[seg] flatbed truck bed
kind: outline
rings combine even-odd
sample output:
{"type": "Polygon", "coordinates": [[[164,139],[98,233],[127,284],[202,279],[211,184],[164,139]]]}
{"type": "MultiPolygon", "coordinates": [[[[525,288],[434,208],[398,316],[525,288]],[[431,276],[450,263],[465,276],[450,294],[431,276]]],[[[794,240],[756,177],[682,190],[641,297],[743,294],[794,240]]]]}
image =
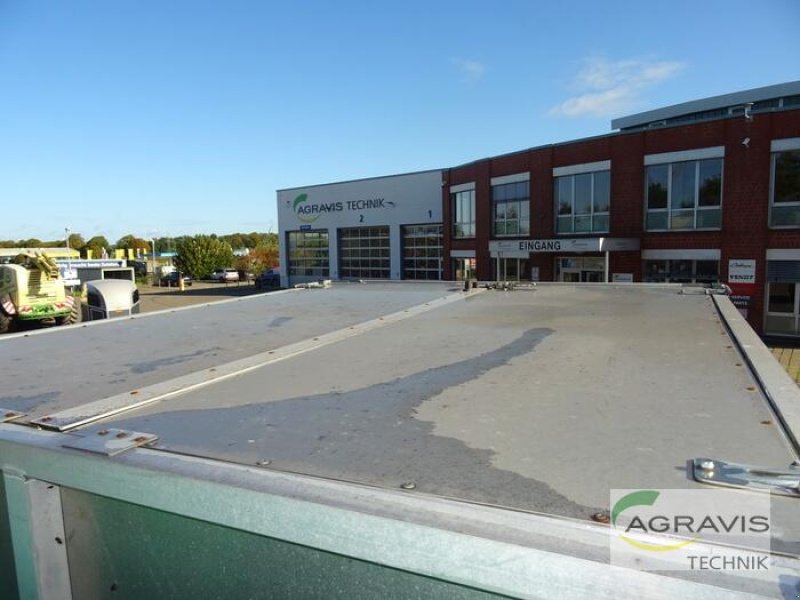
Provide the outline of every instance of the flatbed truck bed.
{"type": "MultiPolygon", "coordinates": [[[[294,290],[58,331],[0,338],[3,384],[0,401],[9,422],[0,425],[1,506],[0,556],[16,565],[0,582],[11,594],[58,597],[65,588],[75,597],[338,597],[510,597],[719,598],[800,596],[800,496],[771,494],[772,562],[769,572],[648,572],[609,566],[609,492],[613,489],[705,489],[710,485],[693,477],[693,461],[703,458],[786,470],[799,456],[800,394],[726,297],[672,285],[539,285],[513,291],[469,290],[450,282],[338,284],[329,289],[294,290]]],[[[764,492],[731,488],[730,496],[764,492]]]]}

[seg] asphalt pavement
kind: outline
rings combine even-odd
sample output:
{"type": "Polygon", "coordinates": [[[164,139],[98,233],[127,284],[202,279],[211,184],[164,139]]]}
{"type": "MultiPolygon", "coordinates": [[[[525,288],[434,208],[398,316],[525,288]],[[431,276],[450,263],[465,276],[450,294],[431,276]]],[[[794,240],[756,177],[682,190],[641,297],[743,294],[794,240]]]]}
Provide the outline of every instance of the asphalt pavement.
{"type": "Polygon", "coordinates": [[[250,282],[223,283],[215,282],[194,282],[183,291],[173,287],[163,287],[144,285],[139,285],[141,312],[150,312],[192,305],[201,304],[239,297],[262,293],[264,292],[256,288],[254,284],[250,282]]]}

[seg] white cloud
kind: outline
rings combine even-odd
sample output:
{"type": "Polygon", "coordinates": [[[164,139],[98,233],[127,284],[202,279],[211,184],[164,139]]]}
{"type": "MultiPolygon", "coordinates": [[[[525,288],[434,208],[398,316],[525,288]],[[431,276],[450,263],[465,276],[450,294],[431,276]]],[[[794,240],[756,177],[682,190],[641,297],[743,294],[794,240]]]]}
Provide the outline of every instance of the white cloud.
{"type": "Polygon", "coordinates": [[[465,80],[470,83],[474,83],[482,79],[486,71],[485,65],[478,61],[465,59],[454,59],[453,62],[460,70],[465,80]]]}
{"type": "Polygon", "coordinates": [[[571,87],[576,91],[576,95],[553,107],[548,113],[552,116],[585,116],[606,117],[616,115],[629,110],[640,102],[641,95],[645,90],[674,76],[684,68],[685,64],[674,61],[665,61],[625,60],[613,62],[602,58],[591,58],[585,60],[583,65],[575,77],[571,87]]]}

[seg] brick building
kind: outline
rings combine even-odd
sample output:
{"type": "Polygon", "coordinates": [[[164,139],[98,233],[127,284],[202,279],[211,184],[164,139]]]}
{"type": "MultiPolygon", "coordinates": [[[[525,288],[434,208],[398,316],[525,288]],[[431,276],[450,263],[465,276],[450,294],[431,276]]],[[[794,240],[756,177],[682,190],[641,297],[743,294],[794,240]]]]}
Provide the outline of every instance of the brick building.
{"type": "Polygon", "coordinates": [[[443,171],[444,280],[472,276],[481,279],[590,282],[605,281],[723,283],[731,285],[738,304],[758,332],[797,336],[800,313],[800,81],[685,103],[612,121],[613,134],[549,145],[477,161],[443,171]]]}
{"type": "Polygon", "coordinates": [[[736,303],[758,333],[800,336],[800,80],[694,101],[614,120],[607,135],[542,146],[445,169],[277,191],[284,285],[316,278],[455,279],[586,282],[664,282],[731,285],[736,303]]]}

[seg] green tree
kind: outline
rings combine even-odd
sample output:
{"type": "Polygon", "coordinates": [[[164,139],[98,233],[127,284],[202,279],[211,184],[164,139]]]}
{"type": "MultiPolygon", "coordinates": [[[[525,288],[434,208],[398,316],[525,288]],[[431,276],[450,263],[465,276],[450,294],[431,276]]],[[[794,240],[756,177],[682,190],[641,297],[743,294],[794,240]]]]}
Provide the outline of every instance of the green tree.
{"type": "Polygon", "coordinates": [[[115,248],[120,249],[133,249],[137,255],[141,252],[148,253],[151,251],[151,246],[149,242],[132,234],[129,234],[119,239],[115,245],[115,248]]]}
{"type": "Polygon", "coordinates": [[[101,258],[104,249],[106,250],[110,249],[110,245],[108,241],[105,237],[100,235],[101,236],[95,236],[90,239],[86,243],[86,248],[92,251],[92,258],[101,258]]]}
{"type": "Polygon", "coordinates": [[[86,246],[86,242],[80,233],[71,233],[68,237],[68,244],[71,249],[78,250],[82,250],[86,246]]]}
{"type": "Polygon", "coordinates": [[[247,247],[247,242],[245,236],[239,233],[229,234],[231,235],[220,236],[220,239],[229,243],[234,250],[238,250],[247,247]]]}
{"type": "Polygon", "coordinates": [[[176,243],[181,238],[167,237],[160,237],[155,239],[156,249],[157,253],[173,252],[175,251],[176,243]]]}
{"type": "Polygon", "coordinates": [[[247,255],[235,258],[234,267],[239,270],[248,271],[258,275],[264,271],[279,266],[279,250],[276,238],[275,243],[263,243],[251,249],[247,255]]]}
{"type": "Polygon", "coordinates": [[[199,235],[180,240],[177,245],[175,263],[179,270],[197,279],[207,279],[215,269],[229,267],[233,261],[233,254],[230,244],[209,235],[199,235]]]}
{"type": "Polygon", "coordinates": [[[268,241],[257,246],[249,253],[254,264],[253,272],[257,274],[269,269],[279,266],[279,248],[276,237],[272,242],[268,241]]]}
{"type": "Polygon", "coordinates": [[[150,246],[149,242],[132,234],[125,235],[117,241],[115,245],[116,249],[132,249],[136,250],[139,249],[148,250],[150,246]]]}
{"type": "Polygon", "coordinates": [[[259,246],[268,246],[272,244],[277,244],[277,234],[271,233],[264,233],[252,232],[244,236],[247,241],[247,247],[251,248],[255,248],[259,246]]]}

